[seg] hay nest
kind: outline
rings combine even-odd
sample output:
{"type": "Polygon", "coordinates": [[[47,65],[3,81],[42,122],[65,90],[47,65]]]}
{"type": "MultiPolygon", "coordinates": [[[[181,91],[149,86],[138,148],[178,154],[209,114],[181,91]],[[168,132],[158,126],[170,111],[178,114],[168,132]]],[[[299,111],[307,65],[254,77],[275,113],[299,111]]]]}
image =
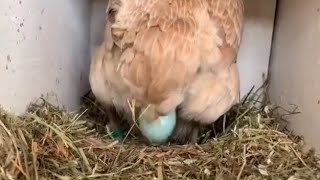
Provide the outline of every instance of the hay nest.
{"type": "Polygon", "coordinates": [[[64,180],[75,179],[207,179],[285,179],[293,180],[298,179],[320,179],[320,169],[318,161],[313,151],[304,152],[301,138],[293,136],[283,128],[280,122],[281,116],[276,115],[271,105],[265,104],[259,107],[253,105],[258,102],[252,97],[243,104],[234,108],[230,112],[230,119],[235,120],[222,133],[202,144],[190,145],[172,145],[152,147],[133,139],[123,142],[111,139],[108,135],[99,133],[95,130],[88,128],[87,123],[98,108],[88,106],[78,114],[68,113],[57,108],[44,101],[32,104],[25,115],[18,117],[0,109],[0,179],[22,179],[33,180],[56,179],[64,180]]]}

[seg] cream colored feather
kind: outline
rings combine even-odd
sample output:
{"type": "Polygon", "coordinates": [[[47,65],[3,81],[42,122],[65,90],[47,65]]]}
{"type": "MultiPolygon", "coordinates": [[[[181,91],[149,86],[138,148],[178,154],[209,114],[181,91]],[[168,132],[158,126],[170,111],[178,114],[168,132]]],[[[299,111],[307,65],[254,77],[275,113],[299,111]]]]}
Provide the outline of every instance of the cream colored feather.
{"type": "Polygon", "coordinates": [[[215,121],[239,101],[239,76],[236,61],[242,35],[244,6],[242,0],[109,0],[107,23],[105,34],[105,42],[92,60],[90,76],[90,81],[93,92],[99,100],[107,104],[112,104],[118,108],[128,110],[127,99],[135,98],[141,107],[145,107],[151,104],[154,110],[152,119],[157,119],[158,116],[165,115],[180,106],[182,110],[180,116],[185,121],[195,121],[201,124],[209,124],[215,121]]]}

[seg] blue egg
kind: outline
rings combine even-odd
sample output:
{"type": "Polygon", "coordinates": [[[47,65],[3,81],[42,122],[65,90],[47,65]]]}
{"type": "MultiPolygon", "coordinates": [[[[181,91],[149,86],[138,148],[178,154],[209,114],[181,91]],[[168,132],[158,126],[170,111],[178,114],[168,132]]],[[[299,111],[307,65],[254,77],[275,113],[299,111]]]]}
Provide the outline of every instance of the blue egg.
{"type": "Polygon", "coordinates": [[[172,112],[166,116],[160,116],[158,120],[150,121],[146,119],[142,114],[142,116],[139,120],[139,127],[143,135],[152,143],[157,144],[161,144],[166,142],[173,131],[175,127],[176,123],[176,112],[174,111],[172,112]]]}

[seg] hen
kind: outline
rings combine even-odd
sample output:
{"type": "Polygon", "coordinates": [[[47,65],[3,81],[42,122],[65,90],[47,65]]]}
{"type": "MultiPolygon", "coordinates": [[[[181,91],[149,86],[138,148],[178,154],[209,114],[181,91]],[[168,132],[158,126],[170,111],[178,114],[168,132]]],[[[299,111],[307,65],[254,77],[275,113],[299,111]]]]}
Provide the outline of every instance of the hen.
{"type": "MultiPolygon", "coordinates": [[[[155,120],[160,116],[164,116],[176,110],[179,116],[175,131],[171,136],[171,140],[180,143],[195,142],[198,136],[198,126],[211,124],[214,122],[234,105],[239,102],[239,76],[236,61],[242,35],[244,6],[242,0],[109,0],[107,11],[107,20],[104,43],[97,48],[92,58],[90,73],[90,81],[92,92],[100,102],[106,106],[113,107],[124,115],[125,122],[132,126],[131,111],[128,104],[128,99],[135,99],[137,108],[149,107],[146,114],[150,120],[155,120]]],[[[115,128],[124,128],[123,121],[111,119],[115,128]]]]}

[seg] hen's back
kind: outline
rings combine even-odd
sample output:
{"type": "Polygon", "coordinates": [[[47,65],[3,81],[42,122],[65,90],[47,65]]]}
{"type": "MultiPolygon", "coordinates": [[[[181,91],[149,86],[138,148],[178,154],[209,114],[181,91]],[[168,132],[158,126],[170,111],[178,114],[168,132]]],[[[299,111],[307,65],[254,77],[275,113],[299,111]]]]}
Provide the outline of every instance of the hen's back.
{"type": "Polygon", "coordinates": [[[187,88],[194,80],[198,74],[207,71],[218,72],[226,67],[234,61],[239,47],[242,32],[243,4],[241,0],[121,0],[110,0],[109,17],[111,27],[106,32],[106,38],[107,48],[113,53],[112,49],[120,49],[119,62],[119,71],[123,78],[124,83],[128,86],[135,98],[147,104],[155,104],[159,113],[166,113],[172,110],[183,101],[185,92],[187,88]]]}

